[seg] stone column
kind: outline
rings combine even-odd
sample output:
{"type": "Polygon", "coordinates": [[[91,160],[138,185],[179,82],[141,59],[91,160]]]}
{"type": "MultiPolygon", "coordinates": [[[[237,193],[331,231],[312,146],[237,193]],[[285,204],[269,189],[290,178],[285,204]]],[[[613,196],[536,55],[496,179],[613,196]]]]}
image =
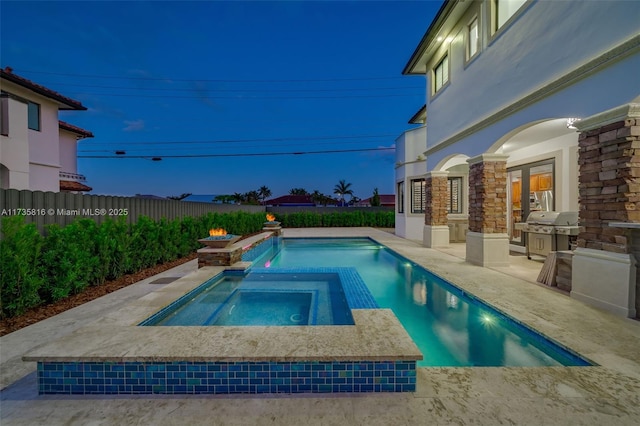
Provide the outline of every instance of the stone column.
{"type": "Polygon", "coordinates": [[[507,232],[507,182],[506,161],[509,156],[498,154],[483,154],[466,160],[469,164],[469,229],[466,239],[466,260],[471,263],[487,267],[502,266],[509,266],[509,238],[507,232]]]}
{"type": "Polygon", "coordinates": [[[624,223],[640,223],[640,104],[628,104],[585,119],[575,124],[579,131],[579,223],[581,227],[573,260],[571,296],[575,298],[623,316],[634,317],[636,313],[636,260],[632,252],[631,233],[624,227],[615,227],[610,225],[624,223]]]}
{"type": "Polygon", "coordinates": [[[447,190],[448,182],[448,172],[444,171],[433,171],[426,174],[425,183],[425,224],[423,234],[423,243],[425,247],[440,247],[449,245],[449,231],[447,215],[448,194],[447,190]]]}

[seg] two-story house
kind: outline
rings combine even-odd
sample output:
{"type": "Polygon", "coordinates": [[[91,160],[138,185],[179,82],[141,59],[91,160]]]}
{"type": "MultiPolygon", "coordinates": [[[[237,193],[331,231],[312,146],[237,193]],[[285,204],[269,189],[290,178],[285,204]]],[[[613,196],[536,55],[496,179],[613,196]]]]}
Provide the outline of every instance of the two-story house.
{"type": "Polygon", "coordinates": [[[445,1],[403,69],[403,75],[425,75],[427,104],[419,112],[425,119],[424,128],[411,129],[398,139],[398,152],[412,154],[396,160],[397,207],[406,209],[400,225],[412,219],[402,198],[407,199],[407,183],[424,177],[425,202],[422,228],[405,226],[406,238],[421,239],[427,247],[447,246],[452,239],[450,221],[467,218],[466,261],[485,266],[508,266],[510,250],[524,250],[528,235],[518,226],[535,211],[579,211],[579,227],[576,233],[572,295],[626,315],[636,310],[628,300],[635,274],[630,231],[614,227],[617,222],[640,222],[637,181],[640,176],[634,164],[638,159],[630,143],[639,128],[634,124],[640,101],[640,2],[615,1],[455,0],[445,1]],[[613,302],[603,295],[597,284],[580,283],[599,279],[592,272],[604,271],[603,280],[611,281],[611,267],[616,270],[624,297],[613,302]],[[424,145],[424,173],[401,171],[424,145]],[[607,135],[594,137],[598,131],[607,135]]]}
{"type": "Polygon", "coordinates": [[[80,192],[92,190],[85,184],[86,178],[77,172],[77,142],[81,139],[93,137],[91,132],[58,119],[58,110],[87,110],[81,103],[15,74],[9,67],[0,70],[0,189],[21,189],[57,192],[63,191],[80,192]]]}

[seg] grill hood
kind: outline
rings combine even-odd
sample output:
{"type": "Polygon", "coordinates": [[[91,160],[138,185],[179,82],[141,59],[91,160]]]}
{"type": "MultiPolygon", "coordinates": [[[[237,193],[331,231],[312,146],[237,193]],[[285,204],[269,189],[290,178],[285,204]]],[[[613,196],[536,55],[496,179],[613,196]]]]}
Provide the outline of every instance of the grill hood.
{"type": "Polygon", "coordinates": [[[526,223],[529,224],[534,224],[556,226],[578,226],[578,212],[574,212],[570,211],[566,212],[542,211],[536,211],[529,214],[526,223]]]}

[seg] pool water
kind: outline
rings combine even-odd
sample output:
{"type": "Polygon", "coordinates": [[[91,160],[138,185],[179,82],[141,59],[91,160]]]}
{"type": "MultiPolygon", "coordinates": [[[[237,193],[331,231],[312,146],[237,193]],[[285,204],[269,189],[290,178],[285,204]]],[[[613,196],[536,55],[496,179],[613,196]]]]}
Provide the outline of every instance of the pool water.
{"type": "Polygon", "coordinates": [[[140,324],[147,326],[291,326],[310,325],[353,325],[354,321],[341,282],[339,273],[307,273],[279,272],[271,268],[268,272],[243,274],[233,273],[224,273],[198,287],[140,324]]]}
{"type": "Polygon", "coordinates": [[[425,359],[418,362],[418,366],[561,366],[591,365],[587,361],[460,290],[446,281],[368,238],[315,238],[299,239],[274,239],[273,247],[256,260],[255,267],[288,268],[315,267],[354,267],[381,308],[391,308],[422,352],[425,359]]]}

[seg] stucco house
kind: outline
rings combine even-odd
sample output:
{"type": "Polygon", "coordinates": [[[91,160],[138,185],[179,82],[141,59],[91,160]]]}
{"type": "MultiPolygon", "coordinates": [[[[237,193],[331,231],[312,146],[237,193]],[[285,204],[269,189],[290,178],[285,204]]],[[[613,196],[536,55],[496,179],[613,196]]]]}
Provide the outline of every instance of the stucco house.
{"type": "Polygon", "coordinates": [[[92,188],[86,185],[86,178],[77,172],[77,144],[79,140],[94,137],[91,132],[60,120],[57,113],[61,110],[87,110],[80,102],[64,96],[54,91],[13,73],[12,68],[0,69],[0,188],[7,189],[32,190],[58,192],[63,191],[78,192],[91,191],[92,188]]]}
{"type": "Polygon", "coordinates": [[[403,69],[403,75],[424,75],[426,83],[425,104],[409,122],[417,125],[396,139],[396,160],[397,234],[422,241],[426,247],[447,246],[452,241],[466,240],[466,261],[487,267],[509,265],[509,250],[524,251],[529,235],[518,226],[534,211],[580,212],[573,243],[573,271],[571,296],[626,316],[636,315],[636,246],[640,245],[633,229],[640,221],[640,158],[635,151],[640,132],[640,30],[640,2],[615,1],[599,2],[572,0],[557,2],[526,0],[445,1],[403,69]]]}

